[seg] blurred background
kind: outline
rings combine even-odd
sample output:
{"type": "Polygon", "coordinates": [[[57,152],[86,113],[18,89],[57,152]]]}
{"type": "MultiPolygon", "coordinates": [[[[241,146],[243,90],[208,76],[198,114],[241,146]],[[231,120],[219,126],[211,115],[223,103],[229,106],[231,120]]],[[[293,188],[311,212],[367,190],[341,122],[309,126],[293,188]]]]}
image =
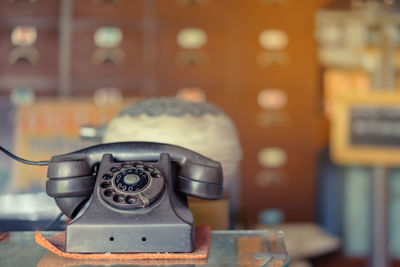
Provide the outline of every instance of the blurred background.
{"type": "MultiPolygon", "coordinates": [[[[137,101],[151,97],[169,96],[195,102],[207,101],[221,108],[236,126],[242,151],[237,189],[229,198],[235,198],[235,213],[231,215],[231,228],[282,228],[291,233],[287,238],[289,252],[305,266],[367,266],[374,251],[373,225],[379,224],[388,235],[384,242],[395,265],[400,263],[400,197],[400,153],[396,150],[400,144],[400,106],[398,69],[400,65],[400,6],[397,0],[165,0],[0,0],[0,144],[24,158],[40,160],[100,142],[80,138],[80,127],[84,125],[102,126],[107,124],[125,107],[137,101]],[[376,209],[383,211],[378,215],[384,222],[373,223],[376,209]],[[373,191],[380,186],[384,188],[379,192],[373,191]]],[[[58,212],[48,201],[44,190],[46,169],[20,165],[0,154],[0,217],[4,230],[44,228],[58,212]]]]}

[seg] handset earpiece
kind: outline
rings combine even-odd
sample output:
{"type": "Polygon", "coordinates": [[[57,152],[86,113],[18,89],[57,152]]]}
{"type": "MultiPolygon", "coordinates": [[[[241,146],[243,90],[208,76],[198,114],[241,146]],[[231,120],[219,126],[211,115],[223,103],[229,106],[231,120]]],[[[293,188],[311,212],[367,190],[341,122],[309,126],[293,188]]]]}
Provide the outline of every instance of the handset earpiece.
{"type": "Polygon", "coordinates": [[[223,186],[222,181],[222,169],[220,164],[215,164],[215,161],[210,161],[211,164],[206,164],[209,159],[205,158],[202,162],[195,161],[191,159],[186,159],[180,167],[178,174],[178,190],[187,195],[194,197],[212,200],[216,199],[220,199],[222,195],[223,186]]]}
{"type": "Polygon", "coordinates": [[[67,217],[72,218],[77,214],[84,203],[92,194],[95,183],[95,176],[93,171],[93,167],[89,165],[86,159],[77,159],[69,160],[71,159],[62,160],[62,157],[58,157],[56,161],[54,157],[49,162],[47,177],[49,178],[46,183],[46,190],[47,194],[55,199],[58,206],[67,217]]]}

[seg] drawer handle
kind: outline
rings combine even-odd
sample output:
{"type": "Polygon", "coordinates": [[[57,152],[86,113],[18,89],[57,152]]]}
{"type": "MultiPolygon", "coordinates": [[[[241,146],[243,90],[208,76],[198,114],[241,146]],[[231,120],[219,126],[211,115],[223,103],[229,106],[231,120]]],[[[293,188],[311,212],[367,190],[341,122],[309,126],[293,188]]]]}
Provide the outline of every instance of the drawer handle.
{"type": "Polygon", "coordinates": [[[19,62],[28,62],[33,65],[37,64],[39,60],[39,53],[36,48],[29,46],[31,47],[17,47],[12,50],[9,55],[8,58],[10,64],[16,64],[19,62]]]}
{"type": "Polygon", "coordinates": [[[120,65],[125,59],[125,54],[123,50],[119,48],[99,48],[93,53],[92,60],[94,65],[106,65],[104,64],[120,65]]]}
{"type": "Polygon", "coordinates": [[[194,66],[200,66],[208,64],[209,60],[209,57],[207,53],[203,51],[180,51],[176,54],[175,59],[175,63],[179,66],[183,67],[194,66]]]}
{"type": "Polygon", "coordinates": [[[283,52],[261,52],[257,57],[257,63],[262,67],[270,67],[276,65],[285,67],[289,65],[290,65],[290,57],[287,53],[283,52]]]}

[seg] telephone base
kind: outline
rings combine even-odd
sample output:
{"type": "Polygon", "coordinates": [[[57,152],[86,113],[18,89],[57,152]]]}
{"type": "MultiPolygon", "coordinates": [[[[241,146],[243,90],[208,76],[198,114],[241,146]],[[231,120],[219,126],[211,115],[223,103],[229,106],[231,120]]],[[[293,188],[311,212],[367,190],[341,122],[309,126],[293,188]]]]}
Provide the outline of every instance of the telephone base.
{"type": "Polygon", "coordinates": [[[190,252],[195,249],[192,242],[193,230],[189,224],[178,224],[142,225],[81,225],[74,227],[69,227],[66,237],[66,252],[90,253],[125,252],[190,252]]]}
{"type": "Polygon", "coordinates": [[[67,226],[66,235],[66,251],[82,253],[104,253],[111,252],[115,253],[138,252],[190,252],[194,250],[194,235],[193,217],[187,205],[187,197],[174,190],[170,158],[168,154],[161,154],[159,161],[150,163],[140,162],[126,162],[122,163],[116,162],[110,154],[105,154],[102,159],[91,199],[88,202],[88,207],[82,209],[82,213],[77,215],[75,219],[67,226]],[[116,182],[105,179],[112,170],[119,169],[114,176],[118,179],[120,175],[126,180],[130,170],[135,168],[139,169],[136,172],[137,185],[141,182],[144,176],[148,180],[146,185],[137,192],[130,193],[113,187],[116,182]],[[156,172],[160,174],[155,178],[150,178],[151,174],[142,174],[146,172],[156,172]],[[109,196],[105,193],[108,189],[115,191],[113,196],[109,196]],[[131,198],[136,200],[131,203],[126,202],[131,198]],[[141,205],[146,207],[136,207],[141,205]]]}

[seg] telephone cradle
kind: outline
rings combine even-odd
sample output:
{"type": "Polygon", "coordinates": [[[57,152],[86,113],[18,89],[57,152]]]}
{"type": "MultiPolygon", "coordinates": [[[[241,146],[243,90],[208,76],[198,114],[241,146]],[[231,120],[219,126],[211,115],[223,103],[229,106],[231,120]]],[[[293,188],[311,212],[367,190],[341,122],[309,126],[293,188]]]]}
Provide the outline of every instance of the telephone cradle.
{"type": "Polygon", "coordinates": [[[194,227],[193,216],[187,205],[187,196],[209,199],[220,199],[222,195],[223,183],[222,169],[220,163],[194,152],[178,146],[148,142],[123,142],[119,143],[101,144],[67,154],[52,157],[48,164],[46,190],[48,195],[54,198],[61,211],[72,220],[66,227],[66,252],[89,253],[124,252],[190,252],[194,250],[194,227]]]}

